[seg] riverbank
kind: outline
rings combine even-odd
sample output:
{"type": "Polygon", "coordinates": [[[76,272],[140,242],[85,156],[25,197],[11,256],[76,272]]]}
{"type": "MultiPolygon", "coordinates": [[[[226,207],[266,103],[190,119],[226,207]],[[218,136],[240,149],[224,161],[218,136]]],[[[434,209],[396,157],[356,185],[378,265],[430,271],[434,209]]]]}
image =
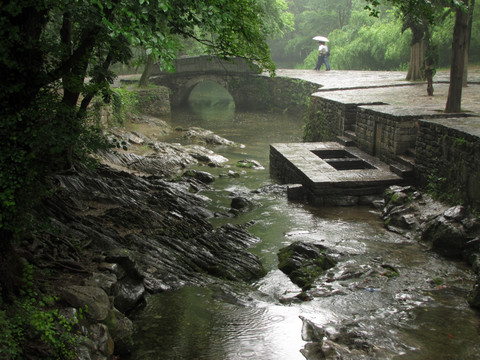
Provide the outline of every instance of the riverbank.
{"type": "MultiPolygon", "coordinates": [[[[56,189],[54,196],[40,212],[47,215],[55,232],[37,232],[33,244],[23,244],[23,256],[40,269],[41,286],[54,285],[54,291],[66,306],[61,313],[70,314],[87,303],[90,313],[80,324],[84,329],[80,350],[86,360],[89,355],[108,360],[114,355],[126,359],[131,352],[139,353],[132,339],[135,327],[130,318],[145,306],[145,300],[156,293],[181,294],[185,288],[217,288],[215,296],[227,299],[227,303],[247,303],[260,294],[248,284],[257,279],[264,297],[270,292],[259,257],[251,255],[248,249],[264,240],[252,235],[245,226],[227,225],[215,228],[209,224],[209,218],[224,223],[237,222],[235,215],[255,204],[249,201],[243,210],[235,209],[214,213],[209,205],[211,200],[203,196],[219,178],[207,174],[215,171],[237,183],[240,173],[228,167],[222,168],[222,157],[199,145],[185,146],[158,142],[138,132],[132,133],[117,129],[112,132],[118,140],[128,144],[128,149],[100,156],[103,163],[95,172],[81,168],[66,174],[58,174],[51,179],[56,189]],[[184,166],[204,163],[205,172],[192,171],[179,178],[184,166]],[[248,296],[240,294],[234,285],[250,288],[248,296]],[[56,252],[54,260],[48,255],[56,252]],[[145,154],[145,145],[151,149],[145,154]],[[159,169],[165,170],[159,177],[159,169]]],[[[346,260],[364,253],[354,238],[339,243],[332,236],[320,242],[335,251],[339,264],[327,274],[319,274],[306,296],[299,290],[284,285],[269,296],[285,304],[292,304],[292,300],[309,303],[324,302],[342,295],[349,297],[366,287],[379,290],[380,286],[388,297],[387,284],[393,292],[402,291],[382,274],[380,265],[373,262],[366,266],[346,260]]],[[[326,343],[311,335],[305,338],[308,345],[304,353],[308,359],[315,358],[311,349],[334,344],[339,354],[348,355],[347,348],[356,344],[355,356],[362,356],[364,350],[373,351],[373,342],[346,327],[326,343]]],[[[432,219],[443,214],[448,207],[431,202],[428,213],[409,204],[408,210],[416,209],[414,216],[408,213],[400,199],[413,198],[409,194],[396,196],[396,206],[387,207],[396,218],[387,222],[390,229],[399,232],[402,224],[411,223],[412,216],[432,219]]],[[[425,285],[440,293],[458,285],[460,274],[451,279],[440,275],[443,271],[436,264],[430,275],[433,282],[425,285]]],[[[406,279],[409,289],[402,306],[413,307],[423,294],[410,276],[406,279]]],[[[403,247],[416,241],[414,228],[404,229],[405,240],[396,239],[392,243],[403,247]]],[[[319,327],[307,315],[302,315],[310,333],[324,333],[324,325],[319,327]]],[[[417,268],[408,269],[386,256],[382,261],[390,261],[401,275],[418,272],[417,268]]],[[[290,240],[312,237],[317,241],[321,235],[299,231],[287,235],[290,240]]],[[[461,294],[466,297],[466,290],[471,280],[464,279],[461,294]]],[[[276,195],[285,197],[285,188],[274,188],[276,195]]]]}
{"type": "MultiPolygon", "coordinates": [[[[145,306],[146,297],[159,292],[172,291],[188,286],[204,286],[217,282],[222,285],[226,281],[248,283],[263,276],[265,271],[259,259],[246,250],[261,240],[247,232],[245,226],[228,224],[214,228],[207,219],[215,217],[233,217],[238,208],[232,208],[230,212],[215,214],[206,208],[210,200],[198,192],[206,189],[215,178],[208,173],[192,170],[182,173],[185,167],[200,163],[211,166],[220,166],[227,159],[200,145],[184,146],[159,142],[140,133],[135,134],[119,129],[111,129],[118,141],[128,144],[130,149],[98,154],[100,165],[92,170],[80,165],[69,171],[51,176],[52,194],[37,211],[35,218],[40,226],[17,248],[17,252],[34,268],[35,290],[59,299],[60,313],[76,324],[72,328],[78,342],[79,359],[111,359],[116,356],[123,358],[132,351],[135,345],[132,341],[134,326],[129,316],[145,306]],[[147,145],[151,151],[147,156],[139,154],[147,145]],[[80,308],[85,316],[77,318],[80,308]]],[[[197,129],[196,137],[222,142],[222,138],[212,136],[211,132],[197,129]]],[[[37,356],[41,358],[48,357],[46,353],[37,356]]],[[[227,146],[238,146],[229,141],[227,146]]]]}
{"type": "MultiPolygon", "coordinates": [[[[196,303],[216,303],[216,299],[221,299],[223,316],[232,313],[232,305],[244,309],[256,308],[258,299],[263,300],[259,308],[271,306],[282,309],[277,316],[259,316],[258,336],[265,333],[263,321],[285,324],[283,307],[293,308],[281,304],[302,291],[288,284],[288,280],[272,270],[265,276],[265,268],[276,268],[276,263],[266,266],[261,254],[266,251],[275,253],[285,243],[304,238],[320,242],[334,249],[342,261],[338,267],[317,279],[311,294],[313,300],[297,304],[309,306],[308,315],[320,314],[327,308],[338,311],[338,317],[345,317],[348,323],[335,323],[333,319],[337,314],[330,314],[333,325],[323,324],[322,331],[331,334],[332,326],[340,331],[329,338],[329,345],[339,344],[341,351],[355,345],[354,359],[370,355],[382,342],[373,342],[379,333],[396,322],[412,326],[408,319],[392,315],[385,324],[381,315],[367,305],[367,312],[361,307],[372,302],[372,294],[364,291],[365,286],[383,288],[384,297],[373,302],[379,313],[393,308],[398,315],[410,311],[426,311],[440,306],[440,300],[453,294],[460,303],[465,297],[472,280],[461,279],[463,273],[453,265],[434,258],[432,269],[418,269],[418,264],[398,265],[393,254],[400,248],[417,248],[413,239],[390,238],[376,235],[374,230],[366,235],[342,232],[347,221],[340,211],[331,216],[335,221],[329,226],[314,209],[302,210],[291,222],[292,231],[276,233],[274,250],[261,247],[264,237],[251,236],[251,228],[263,227],[265,238],[276,225],[274,209],[258,209],[257,198],[285,197],[285,187],[255,188],[253,192],[243,182],[247,170],[255,177],[255,169],[241,170],[231,165],[238,161],[234,157],[227,163],[223,154],[233,152],[242,159],[249,153],[238,144],[225,143],[214,146],[219,152],[214,152],[205,145],[216,138],[209,132],[204,140],[193,135],[203,146],[196,143],[186,146],[158,141],[152,134],[163,133],[152,118],[136,118],[132,132],[112,128],[111,134],[118,143],[125,143],[128,150],[102,154],[99,158],[104,163],[94,171],[80,167],[67,173],[57,174],[50,179],[54,195],[39,211],[39,217],[49,223],[48,230],[40,230],[21,246],[22,256],[35,266],[40,290],[58,295],[63,313],[71,317],[87,304],[89,312],[77,328],[81,337],[81,359],[109,359],[116,355],[126,359],[136,346],[132,339],[134,325],[131,320],[154,293],[167,294],[166,301],[188,294],[188,286],[203,288],[203,292],[192,292],[196,303]],[[385,261],[398,269],[403,276],[387,282],[387,277],[381,274],[378,261],[385,261]],[[214,192],[212,181],[226,183],[227,192],[214,201],[204,194],[214,192]],[[255,211],[256,222],[245,222],[237,215],[255,211]],[[444,278],[441,290],[435,282],[427,284],[426,278],[444,278]],[[233,207],[232,198],[243,199],[244,208],[233,207]],[[319,222],[303,226],[306,218],[319,216],[319,222]],[[396,295],[405,297],[393,304],[390,299],[396,295]],[[328,236],[317,230],[331,226],[328,236]],[[370,255],[372,248],[385,259],[370,255]],[[347,306],[349,299],[354,300],[358,307],[347,306]],[[235,284],[240,284],[244,292],[239,295],[235,284]],[[263,249],[252,256],[251,247],[263,249]],[[211,286],[216,289],[212,298],[208,297],[211,286]],[[182,176],[185,168],[193,166],[195,171],[188,171],[182,176]],[[449,278],[440,267],[446,264],[449,278]],[[436,294],[428,297],[424,291],[432,291],[436,294]],[[270,285],[271,278],[281,279],[270,285]],[[369,330],[362,334],[365,323],[369,330]],[[146,136],[142,129],[150,129],[146,136]]],[[[263,350],[249,351],[251,335],[243,339],[246,346],[231,354],[268,354],[287,353],[270,347],[280,345],[271,339],[268,345],[259,337],[263,350]]],[[[153,332],[160,319],[157,313],[147,316],[147,332],[153,332]]],[[[222,125],[226,128],[239,126],[244,120],[240,117],[222,125]]],[[[402,340],[395,337],[394,345],[384,345],[394,354],[402,340]]],[[[176,335],[180,336],[191,320],[179,324],[176,335]]],[[[251,319],[234,318],[232,323],[241,325],[243,319],[251,329],[251,319]]],[[[431,258],[427,250],[418,256],[418,263],[431,258]]],[[[380,216],[378,209],[374,214],[362,215],[369,219],[380,216]]],[[[282,203],[290,217],[295,216],[286,203],[282,203]]],[[[296,344],[287,351],[294,353],[299,350],[296,344]]],[[[180,136],[193,133],[184,128],[180,136]]],[[[255,117],[255,125],[266,120],[255,117]]],[[[406,345],[401,350],[415,352],[406,345]]],[[[177,322],[182,318],[171,315],[177,322]]],[[[159,358],[153,351],[152,359],[159,358]]],[[[215,355],[220,357],[224,348],[215,355]]]]}

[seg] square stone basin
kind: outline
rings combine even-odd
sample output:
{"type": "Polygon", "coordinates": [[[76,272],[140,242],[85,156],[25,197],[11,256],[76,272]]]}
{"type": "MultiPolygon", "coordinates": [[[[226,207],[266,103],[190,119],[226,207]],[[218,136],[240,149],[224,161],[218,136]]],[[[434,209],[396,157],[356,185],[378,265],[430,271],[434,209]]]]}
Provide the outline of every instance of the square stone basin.
{"type": "Polygon", "coordinates": [[[347,147],[335,142],[320,142],[318,143],[278,143],[270,145],[270,171],[271,177],[283,183],[292,184],[300,184],[303,192],[310,202],[319,205],[329,205],[334,204],[353,205],[363,203],[366,197],[381,196],[388,186],[402,183],[404,179],[390,171],[389,166],[378,159],[365,153],[354,147],[347,147]]]}

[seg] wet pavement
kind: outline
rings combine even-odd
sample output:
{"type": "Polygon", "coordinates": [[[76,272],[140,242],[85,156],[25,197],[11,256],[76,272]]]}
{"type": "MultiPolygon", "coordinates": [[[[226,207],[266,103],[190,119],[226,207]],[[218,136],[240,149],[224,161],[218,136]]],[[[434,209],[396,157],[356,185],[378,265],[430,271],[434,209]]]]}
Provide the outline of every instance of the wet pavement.
{"type": "MultiPolygon", "coordinates": [[[[280,77],[286,77],[300,79],[319,84],[319,92],[315,95],[346,103],[367,103],[381,102],[399,107],[406,107],[422,109],[428,109],[432,111],[444,111],[448,94],[449,71],[438,71],[434,78],[434,96],[427,96],[425,81],[405,81],[406,73],[398,71],[364,71],[342,70],[320,71],[311,70],[277,69],[276,75],[280,77]]],[[[475,69],[469,72],[469,85],[462,90],[462,111],[480,115],[480,70],[475,69]]]]}

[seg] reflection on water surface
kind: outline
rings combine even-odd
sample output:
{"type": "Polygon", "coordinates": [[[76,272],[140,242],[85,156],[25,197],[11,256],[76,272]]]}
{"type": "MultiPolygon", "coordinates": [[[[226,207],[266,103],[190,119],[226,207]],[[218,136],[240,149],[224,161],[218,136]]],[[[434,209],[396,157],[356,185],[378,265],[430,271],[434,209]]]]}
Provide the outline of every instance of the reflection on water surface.
{"type": "MultiPolygon", "coordinates": [[[[254,222],[249,231],[263,240],[251,250],[261,258],[269,273],[253,286],[215,283],[209,288],[190,287],[151,296],[146,309],[136,318],[138,351],[134,359],[260,359],[285,360],[304,359],[300,351],[306,343],[301,339],[302,316],[327,329],[329,333],[342,332],[360,341],[364,339],[371,347],[359,355],[352,350],[351,359],[475,359],[480,357],[479,315],[469,308],[465,300],[466,292],[471,286],[473,276],[459,263],[448,261],[431,253],[416,242],[385,231],[378,212],[368,207],[330,208],[313,208],[305,204],[288,202],[283,195],[251,194],[251,190],[270,184],[268,163],[269,143],[301,141],[302,119],[284,115],[264,113],[230,113],[233,105],[197,98],[192,92],[192,107],[208,104],[209,110],[196,109],[196,113],[177,111],[172,120],[174,126],[198,126],[212,131],[246,147],[221,147],[213,149],[230,159],[227,166],[241,173],[240,178],[218,178],[214,184],[215,190],[202,193],[212,199],[211,206],[215,211],[229,211],[231,194],[245,194],[260,205],[255,210],[232,219],[213,219],[214,226],[227,222],[241,223],[254,222]],[[279,300],[291,298],[300,291],[277,267],[276,254],[280,248],[298,240],[322,243],[342,255],[342,260],[333,271],[333,276],[357,272],[371,274],[331,282],[319,281],[314,288],[315,297],[311,301],[287,303],[279,300]],[[265,166],[265,170],[239,169],[235,167],[236,161],[253,158],[265,166]],[[388,278],[375,272],[380,264],[389,264],[399,271],[400,277],[388,278]],[[445,284],[439,288],[431,281],[437,277],[445,284]]],[[[201,169],[219,175],[226,169],[201,169]]]]}

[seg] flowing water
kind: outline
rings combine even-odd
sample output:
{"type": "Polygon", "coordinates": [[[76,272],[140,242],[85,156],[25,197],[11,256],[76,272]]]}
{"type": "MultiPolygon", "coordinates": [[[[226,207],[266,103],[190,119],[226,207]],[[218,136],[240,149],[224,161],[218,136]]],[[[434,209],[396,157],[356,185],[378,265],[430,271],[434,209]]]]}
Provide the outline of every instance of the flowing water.
{"type": "Polygon", "coordinates": [[[351,355],[344,357],[350,359],[480,359],[479,314],[469,308],[465,298],[473,283],[473,276],[463,264],[447,260],[434,254],[417,242],[386,231],[383,227],[378,211],[368,207],[314,208],[302,203],[289,202],[283,194],[250,192],[271,183],[268,167],[269,143],[301,141],[302,119],[291,116],[267,113],[235,112],[232,103],[204,98],[205,91],[191,94],[194,111],[175,112],[172,121],[173,126],[196,126],[214,131],[218,135],[245,145],[241,147],[217,147],[212,149],[229,159],[227,168],[201,169],[219,176],[214,184],[215,190],[202,193],[212,199],[210,207],[215,211],[229,211],[231,194],[245,195],[258,205],[253,211],[229,219],[219,218],[211,220],[215,226],[225,223],[252,223],[248,230],[262,240],[251,251],[260,257],[268,274],[252,286],[214,282],[208,287],[186,287],[178,291],[161,293],[150,297],[147,306],[135,319],[138,329],[136,341],[139,346],[135,359],[265,359],[286,360],[305,359],[301,352],[307,342],[302,338],[302,317],[325,329],[325,337],[342,341],[351,355]],[[341,255],[339,264],[316,283],[309,301],[291,301],[301,290],[277,269],[277,251],[297,240],[322,243],[341,255]],[[264,166],[264,170],[236,168],[237,160],[254,159],[264,166]],[[377,269],[386,264],[395,268],[400,276],[386,277],[377,269]],[[240,173],[240,177],[222,177],[229,169],[240,173]],[[208,103],[207,110],[198,106],[208,103]]]}

